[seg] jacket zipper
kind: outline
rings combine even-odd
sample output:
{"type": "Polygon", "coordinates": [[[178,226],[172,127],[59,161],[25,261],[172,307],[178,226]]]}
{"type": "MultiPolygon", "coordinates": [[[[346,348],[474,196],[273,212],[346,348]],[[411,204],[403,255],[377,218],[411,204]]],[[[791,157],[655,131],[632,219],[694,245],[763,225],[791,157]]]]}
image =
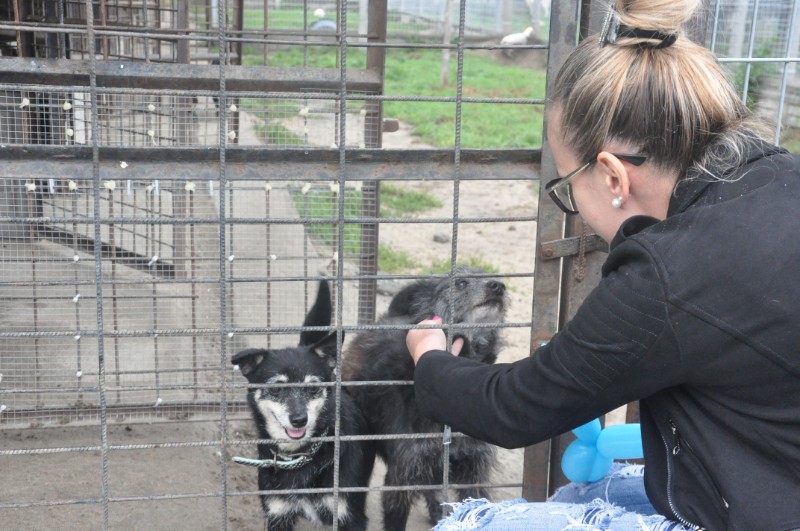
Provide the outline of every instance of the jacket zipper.
{"type": "MultiPolygon", "coordinates": [[[[672,449],[672,454],[677,455],[681,452],[682,448],[681,444],[682,438],[672,420],[668,420],[670,425],[673,437],[674,445],[672,449]]],[[[729,504],[725,498],[721,494],[718,487],[713,479],[709,478],[711,482],[717,490],[717,493],[725,507],[725,509],[729,509],[729,504]]],[[[695,455],[690,445],[687,441],[685,444],[688,452],[694,456],[695,455]]]]}
{"type": "MultiPolygon", "coordinates": [[[[704,528],[690,522],[681,515],[674,504],[672,493],[672,465],[671,463],[672,455],[676,455],[681,451],[679,438],[675,437],[676,444],[672,449],[663,434],[659,430],[659,434],[663,442],[667,455],[667,498],[669,506],[675,516],[684,526],[697,531],[704,531],[704,528]]],[[[673,435],[677,435],[677,429],[670,419],[669,421],[673,435]]]]}

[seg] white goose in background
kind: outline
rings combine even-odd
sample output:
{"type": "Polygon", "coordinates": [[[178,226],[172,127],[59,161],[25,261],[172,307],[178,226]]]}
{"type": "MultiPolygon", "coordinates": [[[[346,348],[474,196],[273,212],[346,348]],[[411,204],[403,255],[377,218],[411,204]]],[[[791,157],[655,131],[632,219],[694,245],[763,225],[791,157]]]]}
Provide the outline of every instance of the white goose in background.
{"type": "MultiPolygon", "coordinates": [[[[530,26],[521,32],[516,33],[512,33],[503,37],[500,44],[503,45],[509,45],[516,46],[528,44],[530,38],[534,31],[533,27],[530,26]]],[[[511,49],[504,49],[503,54],[510,57],[513,52],[511,49]]]]}

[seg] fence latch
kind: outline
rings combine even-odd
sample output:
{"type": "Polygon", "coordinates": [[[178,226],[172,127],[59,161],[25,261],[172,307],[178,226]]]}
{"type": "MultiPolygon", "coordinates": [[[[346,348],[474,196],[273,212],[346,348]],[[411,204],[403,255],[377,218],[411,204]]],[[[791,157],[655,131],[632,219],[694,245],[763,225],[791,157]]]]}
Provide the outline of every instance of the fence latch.
{"type": "MultiPolygon", "coordinates": [[[[581,236],[577,236],[541,243],[540,254],[542,260],[551,260],[564,257],[576,255],[579,253],[581,236]]],[[[584,246],[584,252],[588,252],[599,251],[608,252],[608,244],[598,234],[589,234],[585,236],[584,246]]]]}

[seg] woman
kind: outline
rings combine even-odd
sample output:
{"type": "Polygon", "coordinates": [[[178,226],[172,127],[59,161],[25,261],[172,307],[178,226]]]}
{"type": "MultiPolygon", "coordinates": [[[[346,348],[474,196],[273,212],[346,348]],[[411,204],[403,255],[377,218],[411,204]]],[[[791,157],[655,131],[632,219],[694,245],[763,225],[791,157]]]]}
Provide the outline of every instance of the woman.
{"type": "MultiPolygon", "coordinates": [[[[471,501],[456,514],[502,529],[548,529],[612,519],[611,529],[636,529],[644,523],[670,528],[780,530],[800,528],[800,314],[800,159],[768,144],[711,53],[682,35],[679,29],[697,6],[698,1],[619,0],[600,37],[586,39],[577,47],[558,74],[548,116],[548,140],[560,178],[546,185],[552,199],[568,214],[578,214],[611,245],[600,282],[568,324],[531,357],[514,363],[486,366],[447,354],[442,330],[414,329],[406,339],[415,365],[416,400],[423,414],[469,435],[508,448],[524,447],[564,433],[631,401],[639,400],[645,463],[644,476],[625,479],[642,485],[639,500],[614,507],[602,501],[586,505],[517,504],[490,505],[471,501]]],[[[584,485],[556,494],[555,501],[590,502],[575,496],[591,487],[584,485]]],[[[453,518],[441,524],[442,529],[467,528],[453,518]]]]}

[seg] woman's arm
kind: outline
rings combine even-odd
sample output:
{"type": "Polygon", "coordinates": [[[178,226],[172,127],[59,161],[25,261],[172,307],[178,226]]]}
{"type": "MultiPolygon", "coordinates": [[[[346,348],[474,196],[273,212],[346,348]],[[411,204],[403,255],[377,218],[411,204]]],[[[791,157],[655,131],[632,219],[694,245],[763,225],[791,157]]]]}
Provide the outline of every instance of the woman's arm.
{"type": "Polygon", "coordinates": [[[683,375],[677,343],[668,319],[668,308],[658,271],[649,254],[637,243],[629,241],[617,247],[609,258],[604,277],[565,328],[531,356],[513,363],[489,365],[456,357],[441,350],[430,351],[420,356],[415,372],[416,403],[424,415],[476,438],[509,448],[527,446],[563,433],[615,408],[679,383],[683,375]]]}

